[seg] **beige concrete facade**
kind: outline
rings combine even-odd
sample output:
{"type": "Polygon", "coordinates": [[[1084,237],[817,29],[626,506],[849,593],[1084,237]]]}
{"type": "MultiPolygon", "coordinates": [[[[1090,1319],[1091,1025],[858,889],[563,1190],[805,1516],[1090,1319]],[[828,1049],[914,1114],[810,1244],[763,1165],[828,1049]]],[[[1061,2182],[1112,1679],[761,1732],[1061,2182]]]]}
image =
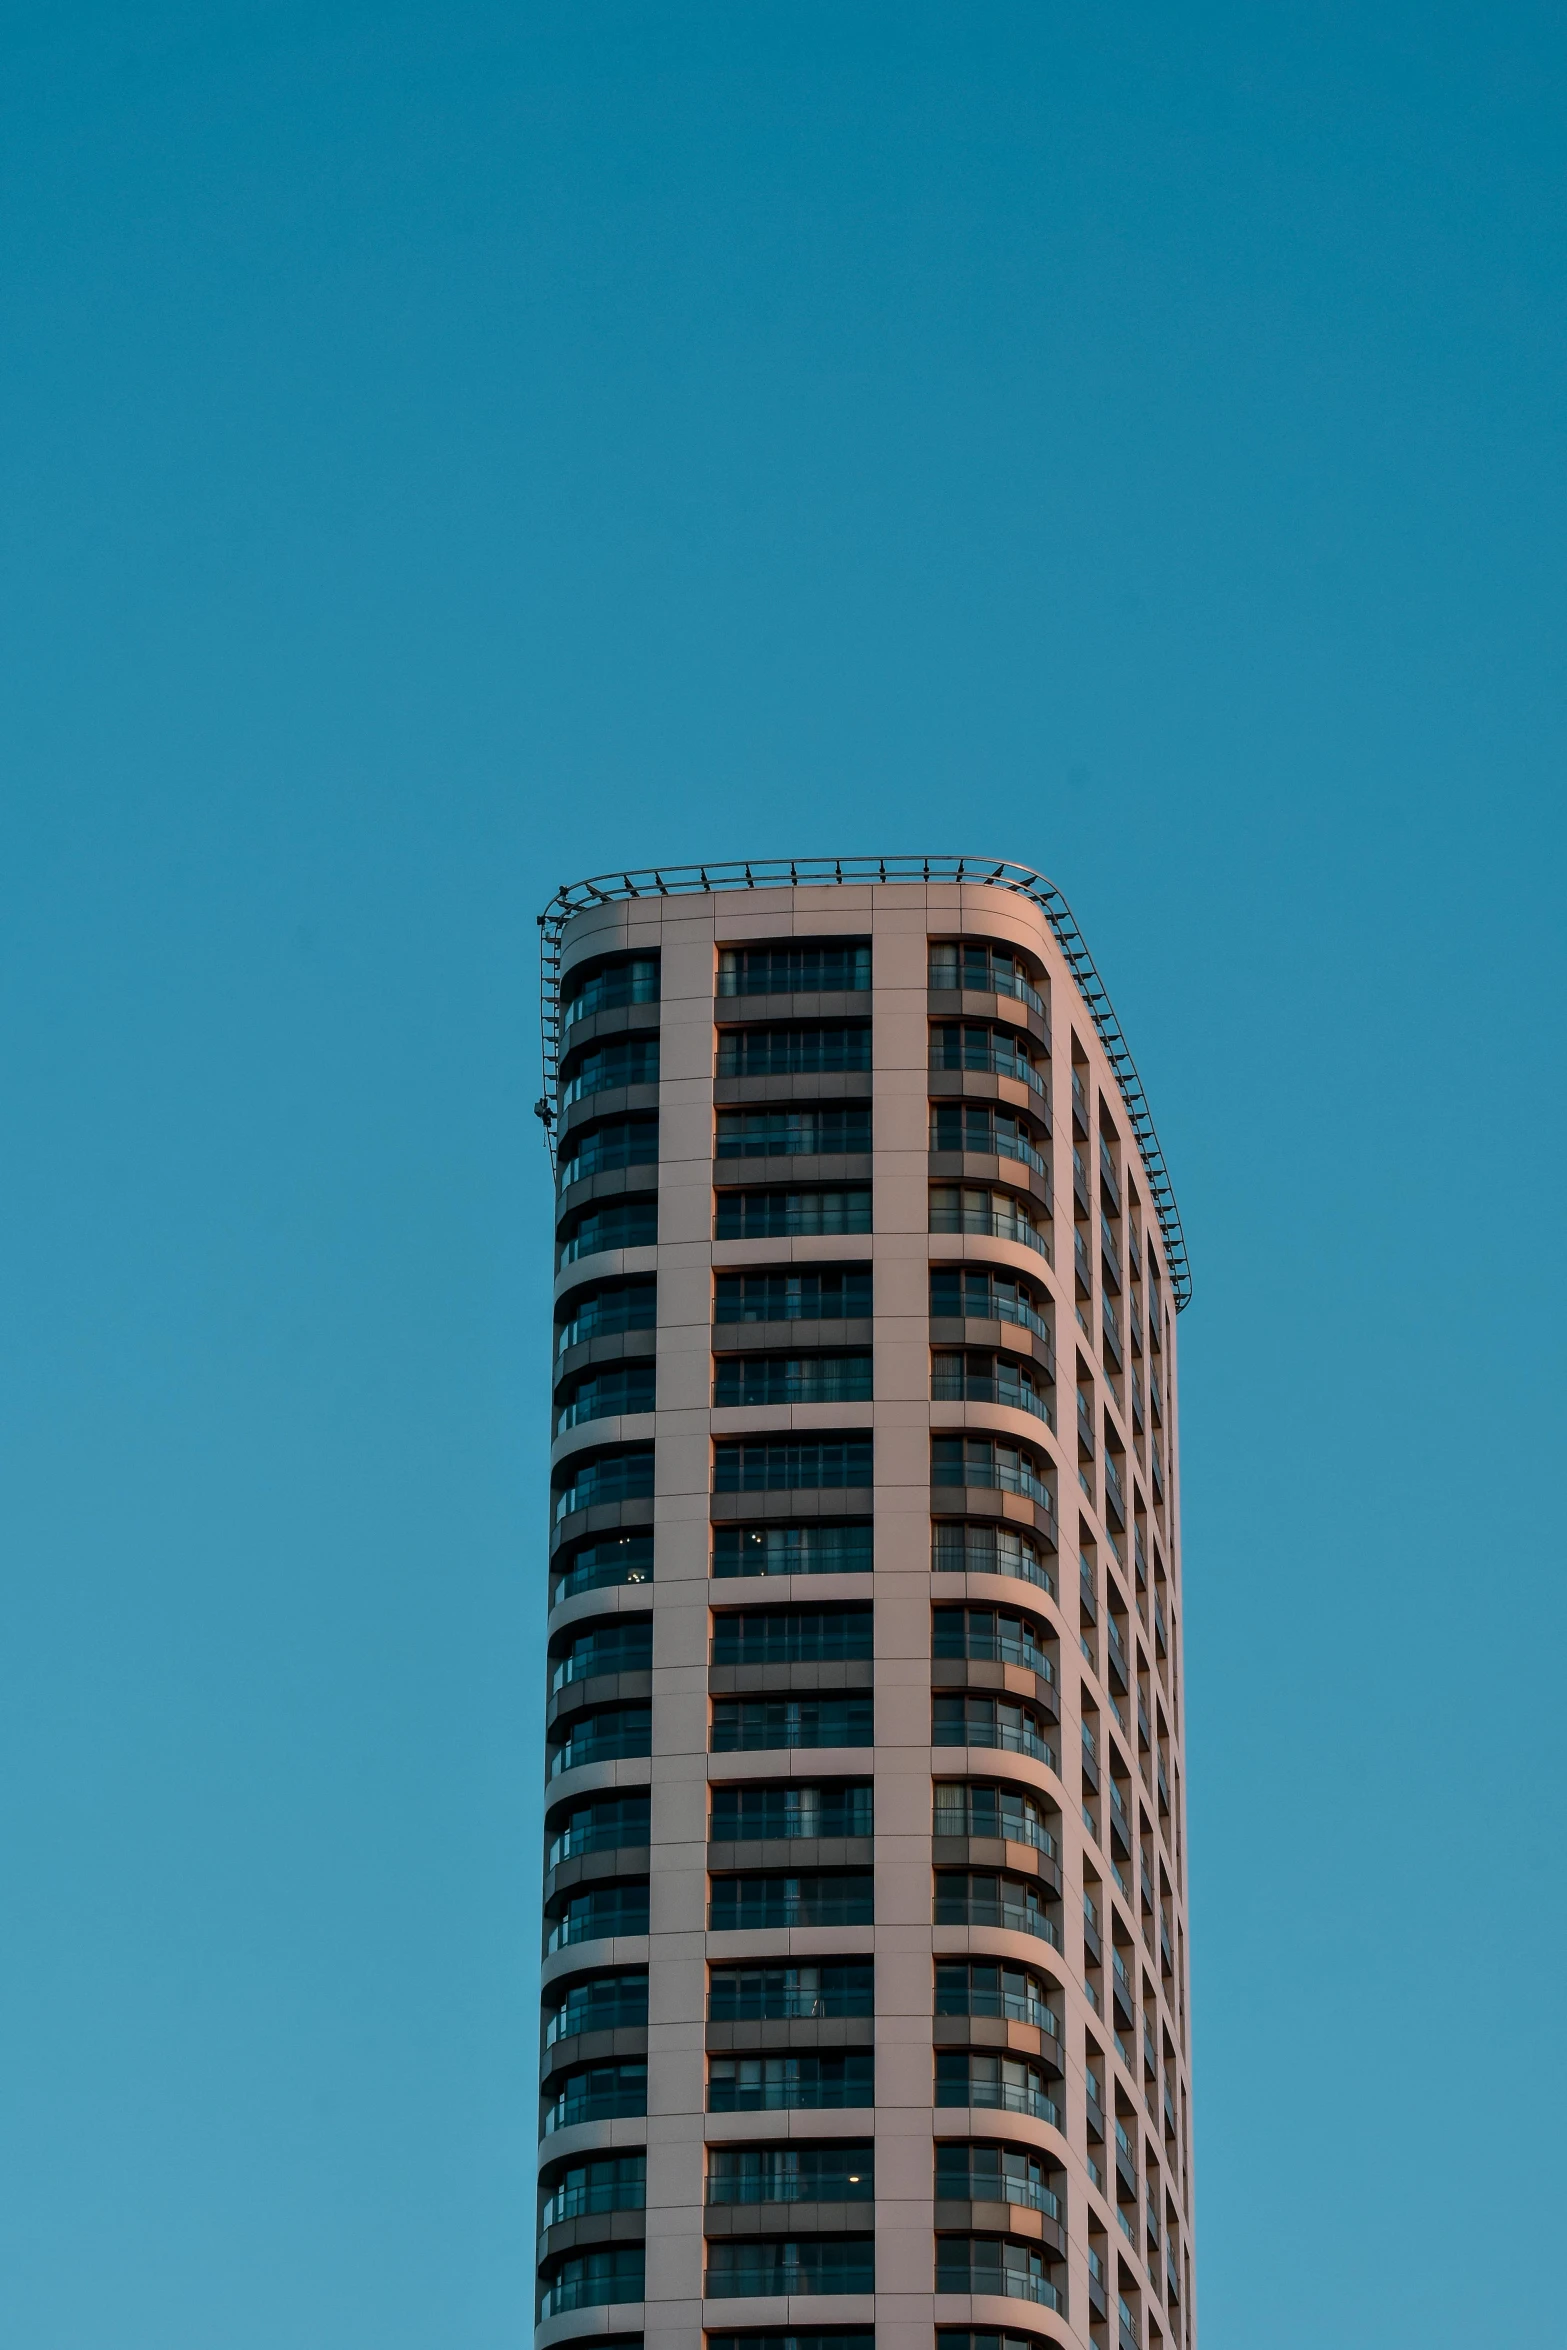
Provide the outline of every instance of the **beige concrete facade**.
{"type": "MultiPolygon", "coordinates": [[[[584,2340],[695,2350],[718,2335],[792,2336],[802,2350],[930,2350],[939,2337],[1145,2350],[1193,2342],[1176,1304],[1164,1234],[1121,1086],[1045,914],[1024,896],[963,882],[851,883],[611,900],[571,916],[560,941],[563,996],[637,958],[657,964],[657,988],[565,1027],[557,1145],[563,1171],[586,1135],[614,1155],[631,1120],[656,1120],[656,1154],[568,1183],[559,1200],[563,1248],[584,1215],[656,1211],[656,1239],[616,1225],[556,1273],[557,1330],[657,1300],[647,1327],[557,1353],[568,1405],[586,1376],[654,1375],[657,1406],[575,1418],[552,1449],[550,1651],[555,1707],[592,1699],[604,1737],[648,1746],[558,1767],[546,1784],[547,1839],[601,1847],[546,1874],[552,1932],[575,1882],[624,1905],[545,1956],[544,2008],[558,2019],[572,1987],[608,1983],[629,2014],[646,1973],[646,2022],[552,2030],[540,2188],[569,2213],[541,2237],[541,2347],[584,2340]],[[754,1355],[828,1348],[843,1379],[870,1353],[870,1397],[715,1403],[715,1280],[726,1271],[870,1268],[871,1316],[721,1328],[742,1380],[754,1355]],[[774,2016],[772,2036],[710,2025],[710,1969],[746,1962],[780,1971],[838,1957],[873,1962],[873,2013],[849,2026],[774,2016]],[[714,2150],[874,2142],[874,2199],[715,2207],[707,2198],[714,2150]],[[709,1830],[714,1789],[838,1788],[871,1781],[872,1838],[723,1844],[709,1830]],[[727,2228],[741,2243],[874,2237],[874,2289],[708,2293],[709,2251],[727,2228]],[[870,1661],[719,1665],[719,1621],[735,1610],[864,1608],[871,1607],[870,1661]],[[833,1438],[869,1436],[871,1486],[715,1492],[715,1448],[736,1437],[833,1438]],[[750,2110],[709,2110],[715,2051],[819,2062],[835,2042],[874,2051],[874,2103],[805,2104],[788,2076],[750,2110]],[[870,1570],[713,1576],[715,1523],[833,1526],[870,1520],[870,1570]],[[868,1694],[874,1743],[712,1751],[715,1706],[813,1701],[868,1694]],[[869,988],[717,995],[724,951],[838,941],[869,946],[869,988]],[[870,1150],[715,1156],[721,1114],[868,1108],[870,1150]],[[787,1904],[813,1868],[834,1902],[869,1865],[874,1913],[863,1923],[709,1925],[713,1876],[771,1882],[749,1899],[787,1904]],[[869,1228],[715,1237],[716,1190],[812,1197],[756,1215],[844,1217],[844,1194],[870,1190],[869,1228]],[[851,1054],[869,1024],[869,1068],[715,1077],[721,1031],[800,1032],[774,1054],[851,1054]],[[933,1315],[932,1270],[991,1275],[1034,1299],[1029,1327],[993,1312],[933,1315]],[[1029,1536],[1033,1575],[937,1565],[936,1525],[1029,1536]],[[998,1478],[1021,1450],[1049,1502],[1000,1484],[934,1482],[935,1441],[990,1439],[998,1478]],[[979,2147],[992,2180],[997,2148],[1039,2157],[1038,2170],[995,2194],[938,2195],[938,2148],[979,2147]],[[994,987],[934,987],[933,944],[1010,956],[1044,1009],[994,987]],[[999,1965],[997,2011],[937,2014],[939,1964],[999,1965]],[[1024,1138],[1035,1157],[935,1148],[937,1108],[1024,1138]],[[565,1589],[585,1546],[647,1536],[633,1580],[565,1589]],[[566,1509],[589,1462],[638,1477],[651,1445],[651,1492],[566,1509]],[[569,1098],[585,1052],[657,1044],[622,1083],[569,1098]],[[645,1841],[610,1847],[589,1802],[646,1793],[645,1841]],[[936,1707],[968,1727],[1028,1717],[1012,1746],[933,1742],[936,1707]],[[1035,1838],[935,1833],[938,1783],[951,1821],[1035,1820],[1035,1838]],[[937,2102],[938,2059],[968,2064],[973,2103],[937,2102]],[[634,2181],[584,2166],[646,2151],[641,2211],[634,2181]],[[1001,1236],[1020,1202],[1037,1239],[1001,1236]]],[[[856,1628],[775,1618],[768,1640],[848,1642],[856,1628]]]]}

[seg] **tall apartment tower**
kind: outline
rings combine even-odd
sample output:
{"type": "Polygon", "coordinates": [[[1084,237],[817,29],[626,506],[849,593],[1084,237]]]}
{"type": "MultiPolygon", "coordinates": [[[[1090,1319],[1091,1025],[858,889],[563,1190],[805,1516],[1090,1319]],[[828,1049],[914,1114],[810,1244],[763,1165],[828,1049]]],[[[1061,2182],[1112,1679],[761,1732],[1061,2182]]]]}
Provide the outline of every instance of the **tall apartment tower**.
{"type": "Polygon", "coordinates": [[[617,875],[563,889],[544,917],[546,1117],[558,1166],[551,1471],[537,2344],[644,2350],[1191,2350],[1193,2327],[1176,1317],[1189,1291],[1179,1220],[1136,1071],[1070,910],[1050,882],[1013,865],[940,858],[830,861],[617,875]]]}

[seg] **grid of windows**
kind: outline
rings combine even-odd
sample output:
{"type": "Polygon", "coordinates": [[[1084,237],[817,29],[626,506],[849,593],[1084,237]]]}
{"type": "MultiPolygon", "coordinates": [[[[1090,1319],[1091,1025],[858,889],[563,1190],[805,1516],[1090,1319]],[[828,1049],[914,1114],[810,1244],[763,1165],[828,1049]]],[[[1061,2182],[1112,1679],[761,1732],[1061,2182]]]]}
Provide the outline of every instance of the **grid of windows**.
{"type": "MultiPolygon", "coordinates": [[[[1150,1183],[1090,1017],[1043,934],[1038,955],[981,935],[927,937],[925,987],[878,1071],[877,942],[799,937],[717,948],[713,974],[710,1324],[708,1437],[705,1960],[705,2111],[754,2118],[710,2137],[704,2153],[703,2290],[713,2301],[789,2300],[791,2318],[705,2331],[705,2350],[875,2350],[872,2325],[795,2323],[795,2299],[874,2292],[877,1770],[929,1773],[930,2099],[936,2118],[928,2290],[1008,2301],[1017,2318],[935,2329],[939,2350],[1051,2350],[1074,2274],[1072,2320],[1119,2350],[1179,2350],[1191,2340],[1180,1672],[1172,1438],[1173,1322],[1150,1183]],[[929,1760],[906,1614],[879,1657],[877,1585],[904,1611],[912,1565],[929,1567],[929,1760]],[[900,1335],[929,1307],[928,1385],[911,1398],[902,1362],[886,1386],[878,1285],[900,1335]],[[930,1455],[915,1556],[906,1494],[878,1533],[877,1472],[901,1480],[911,1424],[930,1455]],[[908,1153],[925,1241],[909,1232],[909,1166],[887,1188],[873,1148],[908,1153]],[[1087,2188],[1066,2201],[1065,2147],[1085,2161],[1087,2188]],[[880,1464],[873,1422],[885,1393],[889,1439],[880,1464]],[[909,1242],[919,1247],[919,1298],[909,1300],[909,1242]]],[[[678,1420],[659,1408],[659,1311],[691,1347],[690,1261],[616,1255],[659,1246],[659,1136],[678,1132],[661,1083],[661,957],[600,951],[562,991],[550,1590],[542,2053],[539,2312],[630,2350],[645,2273],[646,2152],[624,2143],[648,2110],[649,1967],[659,1980],[654,1734],[659,1560],[683,1611],[697,1601],[688,1517],[651,1508],[694,1418],[685,1368],[678,1420]],[[623,2126],[609,2149],[559,2135],[605,2121],[623,2126]]]]}

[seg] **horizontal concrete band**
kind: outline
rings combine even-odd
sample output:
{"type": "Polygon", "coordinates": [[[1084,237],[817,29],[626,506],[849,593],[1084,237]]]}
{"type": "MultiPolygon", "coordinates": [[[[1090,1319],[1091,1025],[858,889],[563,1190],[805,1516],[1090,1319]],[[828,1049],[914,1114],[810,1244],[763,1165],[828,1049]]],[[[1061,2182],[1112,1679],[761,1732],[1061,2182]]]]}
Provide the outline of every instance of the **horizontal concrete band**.
{"type": "Polygon", "coordinates": [[[599,1534],[649,1529],[654,1526],[654,1497],[647,1495],[593,1506],[572,1512],[552,1527],[550,1544],[551,1554],[599,1534]]]}
{"type": "Polygon", "coordinates": [[[657,1037],[661,1024],[661,1003],[655,998],[607,1008],[572,1023],[562,1037],[562,1068],[567,1071],[584,1049],[604,1040],[632,1035],[657,1037]]]}
{"type": "Polygon", "coordinates": [[[872,1517],[874,1506],[874,1488],[790,1489],[711,1493],[709,1505],[710,1521],[715,1524],[779,1523],[820,1519],[872,1517]]]}
{"type": "Polygon", "coordinates": [[[871,1070],[844,1070],[813,1073],[717,1077],[713,1082],[714,1107],[758,1106],[771,1103],[808,1105],[817,1102],[868,1101],[872,1098],[874,1078],[871,1070]]]}
{"type": "Polygon", "coordinates": [[[660,1109],[661,1087],[655,1083],[610,1087],[573,1101],[561,1112],[560,1141],[562,1145],[579,1129],[610,1117],[641,1112],[656,1112],[660,1109]]]}
{"type": "Polygon", "coordinates": [[[713,1324],[710,1344],[715,1355],[761,1352],[799,1354],[841,1349],[873,1347],[875,1336],[875,1321],[869,1317],[830,1319],[713,1324]]]}
{"type": "MultiPolygon", "coordinates": [[[[722,1155],[712,1161],[712,1181],[716,1193],[760,1189],[798,1189],[820,1184],[871,1183],[875,1161],[870,1153],[777,1154],[762,1156],[722,1155]]],[[[862,1237],[868,1245],[872,1235],[865,1233],[862,1237]]]]}

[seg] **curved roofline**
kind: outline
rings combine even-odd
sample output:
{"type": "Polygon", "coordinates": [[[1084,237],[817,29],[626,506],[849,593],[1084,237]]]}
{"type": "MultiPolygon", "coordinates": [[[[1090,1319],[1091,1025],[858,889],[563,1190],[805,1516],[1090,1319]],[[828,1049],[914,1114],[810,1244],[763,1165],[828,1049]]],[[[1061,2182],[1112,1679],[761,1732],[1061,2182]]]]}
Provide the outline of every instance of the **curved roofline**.
{"type": "Polygon", "coordinates": [[[995,888],[1027,898],[1045,915],[1113,1068],[1139,1150],[1164,1241],[1176,1311],[1190,1302],[1192,1282],[1179,1210],[1142,1083],[1113,1006],[1067,900],[1056,885],[1033,869],[1004,860],[943,856],[902,856],[881,858],[799,858],[675,866],[609,874],[561,885],[541,916],[543,1094],[537,1106],[554,1160],[560,1026],[559,993],[561,937],[568,920],[595,905],[670,895],[705,894],[775,887],[810,887],[866,883],[961,883],[995,888]]]}

